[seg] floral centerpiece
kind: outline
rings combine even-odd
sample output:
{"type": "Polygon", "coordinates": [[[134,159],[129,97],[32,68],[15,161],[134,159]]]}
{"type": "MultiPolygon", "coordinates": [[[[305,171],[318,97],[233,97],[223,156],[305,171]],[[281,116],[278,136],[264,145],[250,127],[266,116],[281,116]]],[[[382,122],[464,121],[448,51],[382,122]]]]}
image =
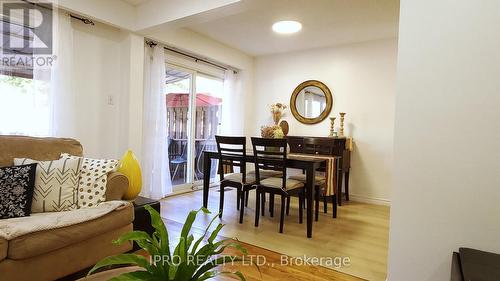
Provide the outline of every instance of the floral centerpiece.
{"type": "Polygon", "coordinates": [[[284,138],[284,133],[282,129],[279,125],[270,125],[268,126],[262,126],[261,129],[261,136],[264,138],[284,138]]]}
{"type": "Polygon", "coordinates": [[[275,103],[270,105],[270,110],[272,114],[275,125],[278,125],[279,122],[282,117],[285,110],[286,110],[287,106],[281,103],[275,103]]]}

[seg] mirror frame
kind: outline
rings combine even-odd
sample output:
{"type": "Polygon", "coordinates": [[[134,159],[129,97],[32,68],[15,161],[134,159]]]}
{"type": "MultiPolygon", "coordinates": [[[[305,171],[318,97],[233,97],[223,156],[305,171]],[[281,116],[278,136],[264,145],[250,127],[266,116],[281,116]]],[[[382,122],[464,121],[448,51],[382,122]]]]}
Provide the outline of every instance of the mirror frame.
{"type": "Polygon", "coordinates": [[[333,98],[330,89],[323,83],[317,80],[307,80],[298,85],[293,92],[290,101],[290,109],[294,117],[300,122],[304,124],[315,124],[319,123],[325,119],[330,113],[332,109],[333,103],[333,98]],[[315,86],[321,89],[325,95],[326,101],[326,105],[325,109],[318,117],[312,118],[308,118],[301,115],[298,111],[296,105],[296,100],[300,92],[305,88],[310,86],[315,86]]]}

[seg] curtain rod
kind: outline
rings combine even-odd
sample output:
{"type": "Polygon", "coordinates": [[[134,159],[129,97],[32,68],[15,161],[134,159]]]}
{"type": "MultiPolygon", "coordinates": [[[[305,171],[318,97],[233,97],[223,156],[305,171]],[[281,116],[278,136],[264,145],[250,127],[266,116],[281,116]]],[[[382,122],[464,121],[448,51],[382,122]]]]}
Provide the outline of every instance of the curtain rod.
{"type": "Polygon", "coordinates": [[[96,24],[93,21],[87,18],[80,17],[72,14],[69,14],[71,18],[73,18],[81,21],[85,24],[89,24],[94,26],[96,24]]]}
{"type": "MultiPolygon", "coordinates": [[[[225,70],[232,70],[234,74],[238,74],[238,71],[228,66],[224,66],[224,65],[213,62],[182,51],[172,47],[164,46],[163,47],[164,49],[173,52],[190,58],[195,60],[195,62],[202,62],[216,67],[225,70]]],[[[158,45],[159,44],[151,40],[147,40],[145,43],[151,47],[158,45]]]]}
{"type": "MultiPolygon", "coordinates": [[[[85,24],[95,25],[95,23],[91,20],[87,18],[75,15],[71,13],[69,13],[69,15],[70,17],[81,21],[85,24]]],[[[52,6],[44,5],[44,3],[37,3],[27,0],[22,0],[23,2],[36,6],[50,10],[54,10],[52,8],[52,6]]]]}

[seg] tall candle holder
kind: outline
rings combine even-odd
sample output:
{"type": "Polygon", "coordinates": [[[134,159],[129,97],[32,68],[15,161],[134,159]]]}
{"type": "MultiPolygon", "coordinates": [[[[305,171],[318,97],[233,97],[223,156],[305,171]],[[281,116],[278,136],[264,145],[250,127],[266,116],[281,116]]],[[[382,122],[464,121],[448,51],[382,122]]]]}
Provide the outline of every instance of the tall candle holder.
{"type": "Polygon", "coordinates": [[[329,137],[335,137],[337,135],[335,131],[334,130],[334,125],[336,117],[330,117],[331,124],[330,125],[330,133],[329,137]]]}
{"type": "Polygon", "coordinates": [[[346,113],[342,112],[339,113],[340,117],[340,128],[339,132],[340,136],[344,136],[344,118],[346,113]]]}

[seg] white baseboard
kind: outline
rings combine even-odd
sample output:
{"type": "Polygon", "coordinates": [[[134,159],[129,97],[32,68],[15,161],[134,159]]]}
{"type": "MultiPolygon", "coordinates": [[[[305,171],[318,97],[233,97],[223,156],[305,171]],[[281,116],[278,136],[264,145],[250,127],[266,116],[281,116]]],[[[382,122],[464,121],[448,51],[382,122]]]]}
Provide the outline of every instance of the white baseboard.
{"type": "MultiPolygon", "coordinates": [[[[377,205],[381,205],[390,206],[390,200],[379,198],[374,198],[363,196],[358,195],[350,194],[349,199],[353,201],[371,204],[377,205]]],[[[187,188],[179,190],[177,190],[170,194],[165,197],[175,196],[187,193],[192,192],[198,191],[203,189],[203,187],[198,185],[191,188],[187,188]]],[[[211,188],[218,186],[218,182],[211,182],[210,187],[211,188]]]]}
{"type": "Polygon", "coordinates": [[[353,201],[371,204],[380,205],[390,206],[390,200],[379,198],[374,198],[357,195],[351,194],[349,195],[349,199],[353,201]]]}

